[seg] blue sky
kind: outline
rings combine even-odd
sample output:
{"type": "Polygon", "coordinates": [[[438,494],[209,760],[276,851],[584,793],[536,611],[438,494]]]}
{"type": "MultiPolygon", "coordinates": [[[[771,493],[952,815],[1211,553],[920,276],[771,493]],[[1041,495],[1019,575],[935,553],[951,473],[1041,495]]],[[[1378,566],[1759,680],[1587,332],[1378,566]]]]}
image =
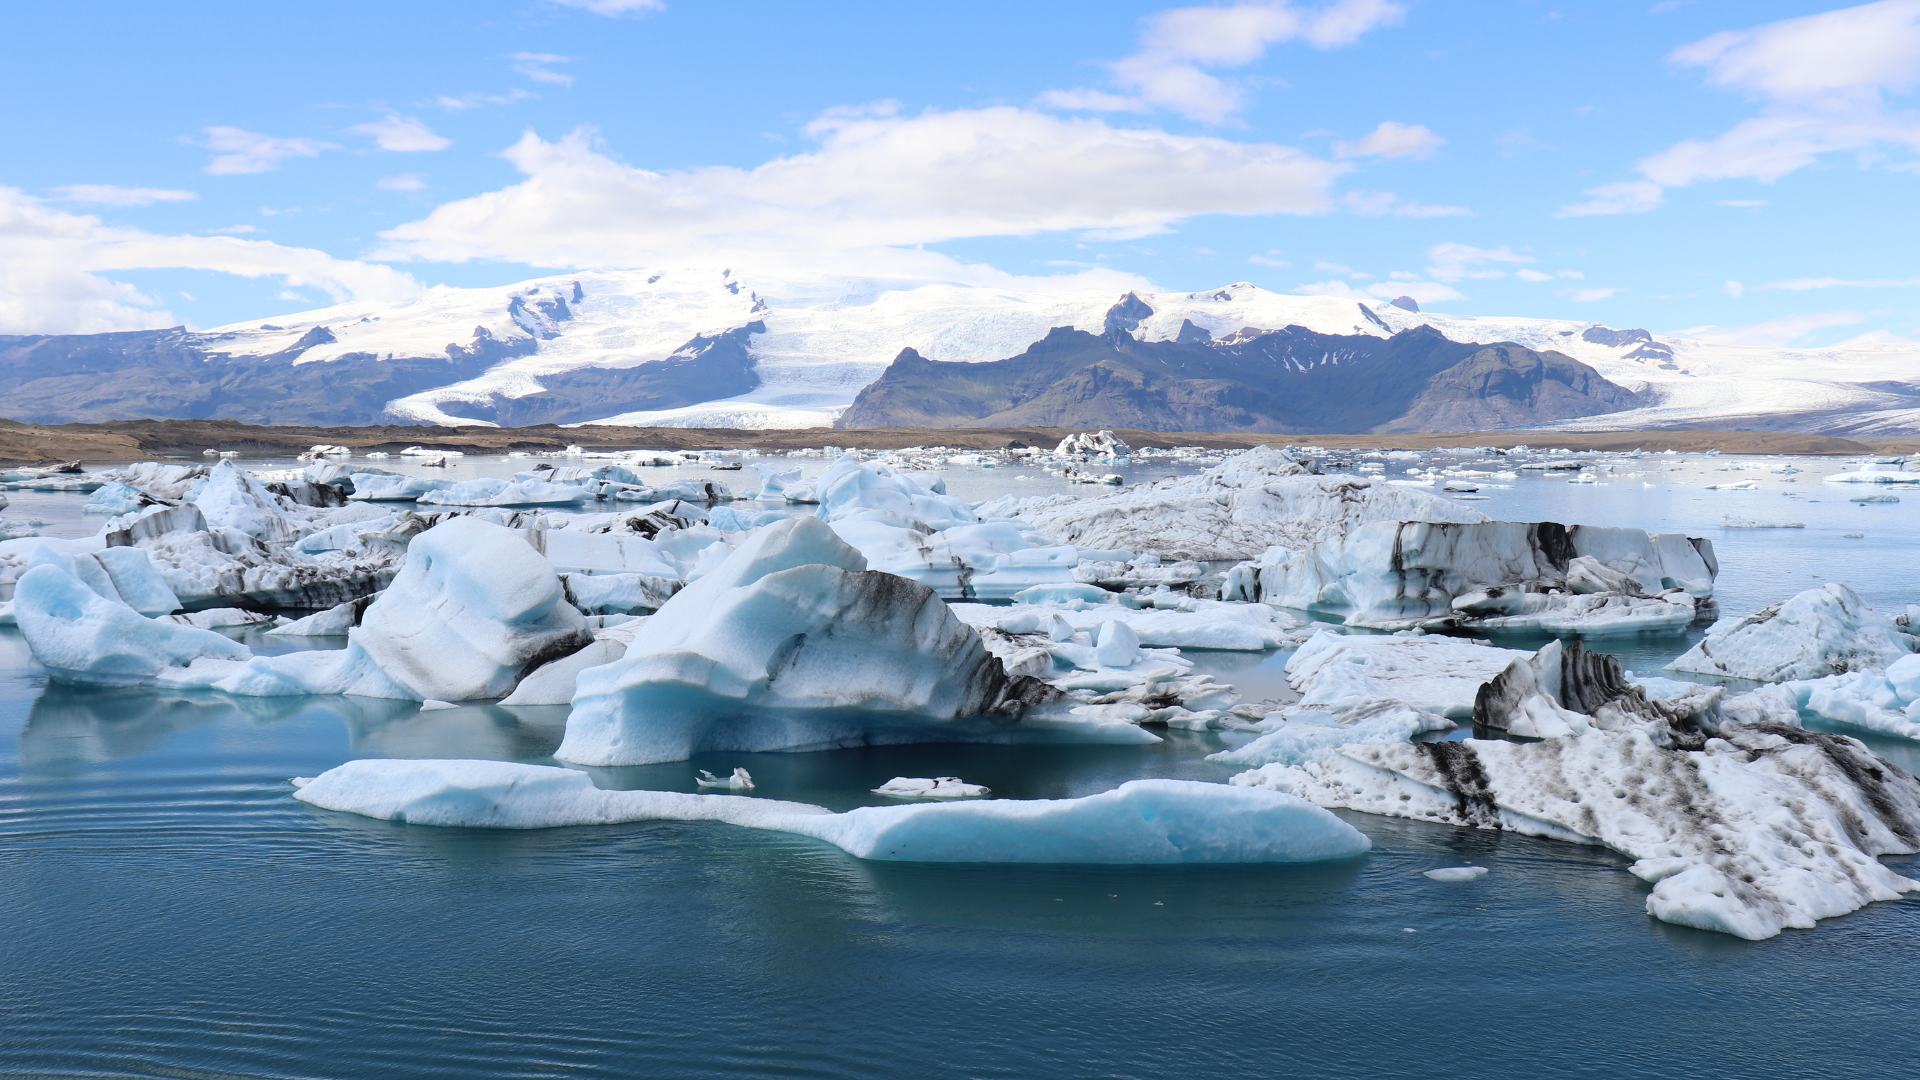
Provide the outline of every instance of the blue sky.
{"type": "Polygon", "coordinates": [[[569,267],[718,263],[977,280],[1076,274],[1193,290],[1244,279],[1280,291],[1412,294],[1437,311],[1579,319],[1778,345],[1920,338],[1920,117],[1920,0],[1868,4],[1326,0],[1182,6],[1129,2],[808,5],[688,0],[472,0],[462,3],[16,5],[10,12],[0,212],[0,333],[77,332],[264,318],[349,297],[396,300],[427,284],[494,285],[569,267]]]}

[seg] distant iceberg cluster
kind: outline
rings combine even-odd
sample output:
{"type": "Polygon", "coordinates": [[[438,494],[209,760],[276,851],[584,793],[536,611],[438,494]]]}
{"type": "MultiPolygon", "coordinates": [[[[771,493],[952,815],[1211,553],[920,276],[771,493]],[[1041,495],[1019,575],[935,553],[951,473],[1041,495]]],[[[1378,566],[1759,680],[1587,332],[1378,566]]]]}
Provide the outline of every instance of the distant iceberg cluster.
{"type": "MultiPolygon", "coordinates": [[[[554,764],[469,760],[354,760],[296,784],[312,806],[422,825],[526,829],[658,820],[704,821],[811,836],[860,858],[917,861],[1108,863],[1288,862],[1357,857],[1372,845],[1340,809],[1605,846],[1631,859],[1656,918],[1758,939],[1920,889],[1878,858],[1920,850],[1920,783],[1854,739],[1804,724],[1920,740],[1920,607],[1883,617],[1843,584],[1823,584],[1749,616],[1718,620],[1670,669],[1710,682],[1637,676],[1586,643],[1704,623],[1721,566],[1708,539],[1592,525],[1498,521],[1414,484],[1268,447],[1237,453],[1188,476],[1091,495],[965,501],[908,457],[841,454],[821,474],[760,462],[741,496],[714,479],[650,481],[645,454],[539,467],[507,478],[445,479],[365,466],[337,447],[317,448],[304,468],[255,475],[229,459],[32,477],[29,482],[85,493],[104,526],[90,538],[0,540],[0,622],[14,624],[50,680],[77,686],[148,687],[255,699],[337,695],[436,711],[476,702],[566,710],[554,764]],[[701,756],[915,743],[1152,745],[1172,731],[1210,733],[1218,782],[1148,778],[1080,798],[1014,801],[959,777],[895,777],[870,790],[888,804],[846,811],[764,797],[746,768],[694,780],[701,793],[603,790],[590,770],[681,762],[701,756]],[[1285,651],[1288,695],[1254,702],[1201,668],[1200,656],[1285,651]],[[1517,632],[1553,638],[1541,648],[1501,648],[1517,632]]],[[[1061,474],[1140,453],[1105,432],[1067,439],[1050,455],[1061,474]]],[[[1433,880],[1468,881],[1484,868],[1452,867],[1433,880]]]]}

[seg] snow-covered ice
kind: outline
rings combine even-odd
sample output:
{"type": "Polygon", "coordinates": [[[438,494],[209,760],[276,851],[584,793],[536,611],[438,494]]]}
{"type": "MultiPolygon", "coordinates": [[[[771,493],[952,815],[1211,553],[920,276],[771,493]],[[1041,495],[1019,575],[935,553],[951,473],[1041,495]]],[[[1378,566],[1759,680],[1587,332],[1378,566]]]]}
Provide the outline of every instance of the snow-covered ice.
{"type": "Polygon", "coordinates": [[[1804,680],[1845,672],[1880,669],[1912,653],[1915,638],[1899,632],[1844,583],[1829,582],[1745,617],[1716,621],[1702,641],[1666,666],[1673,670],[1765,681],[1804,680]]]}
{"type": "Polygon", "coordinates": [[[954,798],[983,797],[990,794],[990,789],[981,785],[969,784],[956,777],[917,778],[895,777],[871,791],[875,794],[904,798],[954,798]]]}
{"type": "Polygon", "coordinates": [[[894,861],[1147,864],[1317,861],[1360,854],[1371,847],[1367,838],[1337,817],[1303,800],[1269,791],[1179,780],[1135,780],[1109,792],[1073,799],[1024,801],[992,800],[863,807],[838,815],[817,806],[740,796],[598,789],[587,774],[569,769],[486,761],[366,759],[351,761],[309,780],[296,780],[295,798],[319,807],[421,825],[500,828],[540,828],[650,821],[714,821],[812,836],[866,859],[894,861]]]}
{"type": "Polygon", "coordinates": [[[574,504],[593,498],[593,492],[578,484],[551,483],[539,480],[510,480],[482,477],[423,492],[417,497],[421,504],[456,506],[560,506],[574,504]]]}

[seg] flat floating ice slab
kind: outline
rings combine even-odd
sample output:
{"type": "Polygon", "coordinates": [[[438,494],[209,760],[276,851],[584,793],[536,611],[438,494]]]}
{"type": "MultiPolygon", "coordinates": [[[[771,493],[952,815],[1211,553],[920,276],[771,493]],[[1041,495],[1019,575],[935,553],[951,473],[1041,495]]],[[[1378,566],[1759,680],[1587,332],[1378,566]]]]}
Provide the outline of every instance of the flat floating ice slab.
{"type": "Polygon", "coordinates": [[[1176,780],[1136,780],[1111,791],[1078,799],[1023,801],[1002,800],[860,808],[840,815],[812,805],[736,796],[597,789],[588,774],[567,769],[490,761],[369,759],[350,761],[310,780],[296,780],[296,798],[322,808],[423,825],[525,829],[663,820],[714,821],[816,837],[861,858],[893,861],[1147,864],[1317,861],[1369,851],[1371,841],[1338,817],[1297,797],[1264,789],[1176,780]]]}

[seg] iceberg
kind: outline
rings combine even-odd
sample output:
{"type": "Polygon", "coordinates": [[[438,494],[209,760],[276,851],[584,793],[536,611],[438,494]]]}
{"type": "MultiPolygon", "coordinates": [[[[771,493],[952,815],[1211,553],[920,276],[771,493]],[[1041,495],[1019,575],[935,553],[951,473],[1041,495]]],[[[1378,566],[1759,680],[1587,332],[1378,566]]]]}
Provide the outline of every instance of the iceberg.
{"type": "Polygon", "coordinates": [[[187,500],[198,508],[209,529],[236,531],[261,542],[272,543],[291,541],[302,531],[283,511],[274,494],[261,482],[229,460],[223,460],[212,467],[187,500]]]}
{"type": "Polygon", "coordinates": [[[898,798],[950,798],[983,797],[990,794],[990,789],[980,785],[969,784],[956,777],[919,778],[895,777],[877,788],[871,789],[873,793],[898,798]]]}
{"type": "Polygon", "coordinates": [[[210,669],[200,683],[237,695],[351,694],[418,700],[461,701],[502,698],[529,672],[590,645],[594,638],[582,615],[564,601],[557,574],[514,531],[473,517],[447,519],[413,539],[405,565],[389,587],[367,607],[345,650],[308,652],[256,658],[235,670],[210,669]]]}
{"type": "Polygon", "coordinates": [[[1065,634],[1052,640],[1071,641],[1076,634],[1091,633],[1107,622],[1122,622],[1132,631],[1139,645],[1148,647],[1237,651],[1262,651],[1290,644],[1296,639],[1289,633],[1299,624],[1289,616],[1265,605],[1233,604],[1218,601],[1188,600],[1189,607],[1169,609],[1136,609],[1113,602],[1060,606],[1027,603],[1014,608],[976,604],[949,604],[954,614],[977,629],[991,627],[1009,634],[1023,635],[1045,632],[1057,619],[1065,634]]]}
{"type": "Polygon", "coordinates": [[[1844,583],[1832,582],[1800,593],[1748,617],[1716,621],[1702,641],[1668,665],[1666,669],[1771,682],[1814,679],[1833,674],[1883,668],[1912,653],[1914,638],[1899,632],[1890,621],[1881,617],[1844,583]]]}
{"type": "Polygon", "coordinates": [[[418,503],[435,505],[491,507],[569,505],[595,498],[594,493],[577,484],[552,483],[539,480],[506,480],[484,477],[452,484],[423,492],[417,496],[418,503]]]}
{"type": "Polygon", "coordinates": [[[600,790],[585,773],[559,768],[486,761],[369,759],[348,762],[309,780],[296,780],[295,797],[316,807],[420,825],[524,829],[650,821],[711,821],[815,837],[863,859],[924,862],[1150,864],[1320,861],[1357,855],[1371,849],[1367,838],[1337,817],[1303,800],[1259,789],[1176,780],[1137,780],[1105,793],[1074,799],[1023,801],[999,800],[864,807],[838,815],[818,806],[744,796],[600,790]]]}
{"type": "Polygon", "coordinates": [[[1709,541],[1676,534],[1648,534],[1638,529],[1509,522],[1471,523],[1377,522],[1325,541],[1263,567],[1254,575],[1260,601],[1342,619],[1349,625],[1386,629],[1445,625],[1499,629],[1553,629],[1561,631],[1671,625],[1682,614],[1692,619],[1692,599],[1710,596],[1718,566],[1709,541]]]}
{"type": "Polygon", "coordinates": [[[454,486],[450,481],[393,474],[356,472],[351,477],[352,494],[348,498],[360,501],[418,501],[422,496],[454,486]]]}
{"type": "Polygon", "coordinates": [[[1518,735],[1529,729],[1547,736],[1539,742],[1470,739],[1462,742],[1348,744],[1300,765],[1282,761],[1237,775],[1229,782],[1298,794],[1318,805],[1607,846],[1635,860],[1630,871],[1653,885],[1646,911],[1661,920],[1758,940],[1920,889],[1879,862],[1877,856],[1920,852],[1920,782],[1855,741],[1764,718],[1766,703],[1721,702],[1721,688],[1704,688],[1680,698],[1655,700],[1624,678],[1617,660],[1555,642],[1490,682],[1475,709],[1475,721],[1518,735]]]}
{"type": "Polygon", "coordinates": [[[1472,717],[1480,687],[1516,661],[1533,655],[1525,651],[1493,647],[1473,640],[1430,635],[1408,636],[1349,635],[1322,628],[1295,652],[1285,666],[1289,684],[1302,695],[1302,706],[1341,709],[1373,699],[1391,699],[1440,716],[1462,721],[1472,717]]]}
{"type": "Polygon", "coordinates": [[[850,454],[843,457],[816,482],[813,489],[814,500],[821,504],[816,514],[823,521],[833,522],[862,513],[877,512],[891,523],[935,532],[956,525],[974,524],[978,520],[968,502],[945,495],[944,481],[935,476],[925,480],[884,464],[867,463],[850,454]]]}
{"type": "Polygon", "coordinates": [[[1064,503],[1052,502],[1020,510],[1018,517],[1057,542],[1087,548],[1153,552],[1182,560],[1246,560],[1276,544],[1295,549],[1343,535],[1369,522],[1427,521],[1462,523],[1486,522],[1485,515],[1423,491],[1394,487],[1362,477],[1322,475],[1268,446],[1239,453],[1199,476],[1136,485],[1102,497],[1064,503]]]}
{"type": "Polygon", "coordinates": [[[1765,687],[1727,702],[1725,711],[1748,710],[1757,718],[1795,723],[1806,719],[1891,737],[1920,740],[1920,656],[1907,655],[1889,664],[1884,671],[1865,670],[1807,680],[1796,680],[1765,687]]]}
{"type": "MultiPolygon", "coordinates": [[[[622,660],[582,672],[558,759],[582,765],[631,765],[683,760],[701,751],[799,750],[890,742],[1019,737],[1035,727],[1019,722],[1027,707],[1057,698],[1055,691],[1031,677],[1011,677],[974,632],[923,585],[867,568],[863,557],[815,518],[794,518],[752,532],[724,561],[675,595],[639,629],[622,660]]],[[[1131,735],[1095,731],[1096,736],[1142,741],[1136,728],[1131,735]]]]}
{"type": "Polygon", "coordinates": [[[832,522],[833,531],[865,557],[870,568],[908,578],[933,589],[941,597],[951,599],[1006,599],[1034,587],[1071,583],[1080,558],[1076,547],[1049,545],[1028,527],[1007,521],[951,526],[942,531],[930,533],[861,515],[832,522]]]}
{"type": "Polygon", "coordinates": [[[252,655],[246,647],[210,630],[147,618],[115,597],[104,596],[56,562],[45,562],[31,567],[17,582],[13,600],[14,617],[33,655],[55,681],[76,685],[125,686],[149,682],[169,671],[188,668],[197,659],[240,661],[252,655]]]}
{"type": "Polygon", "coordinates": [[[103,538],[106,548],[137,548],[144,553],[182,606],[189,608],[238,605],[316,609],[328,607],[377,591],[392,577],[399,550],[370,544],[355,556],[340,552],[305,553],[289,542],[268,543],[236,527],[210,527],[198,505],[151,506],[134,519],[119,519],[103,538]]]}
{"type": "Polygon", "coordinates": [[[1910,484],[1920,484],[1920,472],[1902,471],[1898,465],[1883,465],[1879,466],[1869,466],[1864,469],[1831,475],[1824,478],[1824,482],[1839,483],[1893,484],[1903,485],[1910,484]]]}
{"type": "Polygon", "coordinates": [[[36,565],[55,564],[102,597],[123,603],[143,616],[163,615],[180,609],[181,603],[146,553],[133,548],[101,547],[99,538],[72,540],[42,537],[28,537],[0,542],[0,599],[12,598],[19,578],[36,565]]]}

